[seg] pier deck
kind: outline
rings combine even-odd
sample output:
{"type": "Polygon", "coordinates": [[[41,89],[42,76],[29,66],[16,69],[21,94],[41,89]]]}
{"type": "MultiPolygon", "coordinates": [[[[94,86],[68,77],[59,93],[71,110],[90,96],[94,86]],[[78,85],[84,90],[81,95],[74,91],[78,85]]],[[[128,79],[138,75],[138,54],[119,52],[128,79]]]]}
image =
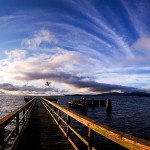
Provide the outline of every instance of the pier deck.
{"type": "Polygon", "coordinates": [[[71,145],[60,130],[59,128],[54,121],[50,116],[46,110],[43,105],[40,101],[37,101],[35,105],[31,114],[31,116],[27,126],[20,140],[16,149],[19,150],[25,150],[29,149],[36,150],[61,150],[59,149],[71,150],[73,149],[71,145]]]}

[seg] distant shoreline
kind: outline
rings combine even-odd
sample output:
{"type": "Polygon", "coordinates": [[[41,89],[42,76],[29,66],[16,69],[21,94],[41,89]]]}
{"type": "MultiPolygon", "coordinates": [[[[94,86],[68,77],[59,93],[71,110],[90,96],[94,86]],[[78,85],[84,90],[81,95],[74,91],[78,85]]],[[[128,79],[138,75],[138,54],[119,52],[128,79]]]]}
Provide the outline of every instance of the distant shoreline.
{"type": "Polygon", "coordinates": [[[150,93],[138,92],[125,93],[111,92],[113,93],[109,93],[95,94],[96,95],[92,94],[94,95],[90,94],[79,94],[65,95],[63,96],[132,96],[145,97],[150,97],[150,93]]]}

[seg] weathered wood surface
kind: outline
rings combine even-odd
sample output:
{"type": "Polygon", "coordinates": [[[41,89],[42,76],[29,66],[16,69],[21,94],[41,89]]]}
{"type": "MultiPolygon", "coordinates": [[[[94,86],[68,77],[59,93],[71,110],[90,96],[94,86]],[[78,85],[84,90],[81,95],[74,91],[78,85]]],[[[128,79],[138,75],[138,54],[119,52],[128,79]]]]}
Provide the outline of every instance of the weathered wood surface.
{"type": "Polygon", "coordinates": [[[62,149],[67,150],[72,150],[73,148],[64,136],[58,127],[43,106],[40,102],[41,101],[37,101],[31,115],[31,117],[27,126],[18,144],[17,149],[18,150],[30,150],[28,149],[37,150],[58,150],[62,149]]]}

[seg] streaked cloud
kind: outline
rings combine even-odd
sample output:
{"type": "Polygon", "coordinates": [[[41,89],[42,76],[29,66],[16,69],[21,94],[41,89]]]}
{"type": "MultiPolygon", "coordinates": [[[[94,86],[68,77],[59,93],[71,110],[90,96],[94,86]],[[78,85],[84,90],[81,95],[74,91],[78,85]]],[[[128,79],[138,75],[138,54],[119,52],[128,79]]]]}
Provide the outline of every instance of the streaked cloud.
{"type": "Polygon", "coordinates": [[[123,5],[127,12],[130,20],[131,21],[133,26],[140,37],[146,36],[150,34],[149,30],[148,32],[149,26],[146,22],[150,19],[148,19],[150,15],[149,10],[150,5],[149,1],[145,0],[146,1],[140,1],[136,0],[132,1],[126,1],[122,0],[120,1],[124,4],[123,5]]]}
{"type": "MultiPolygon", "coordinates": [[[[117,47],[117,51],[121,51],[123,53],[128,56],[133,57],[132,51],[131,50],[129,46],[126,42],[123,36],[118,34],[113,27],[112,29],[109,22],[108,24],[107,22],[104,17],[105,16],[102,16],[100,11],[99,11],[94,7],[93,7],[92,3],[88,1],[84,2],[75,1],[77,2],[70,1],[72,2],[72,5],[76,5],[76,7],[78,7],[82,13],[84,15],[88,17],[91,21],[93,25],[97,27],[97,31],[103,35],[105,37],[107,37],[107,41],[109,38],[108,45],[110,41],[111,40],[117,47]],[[84,5],[86,7],[81,7],[84,5]]],[[[101,38],[100,36],[99,38],[101,38]]]]}

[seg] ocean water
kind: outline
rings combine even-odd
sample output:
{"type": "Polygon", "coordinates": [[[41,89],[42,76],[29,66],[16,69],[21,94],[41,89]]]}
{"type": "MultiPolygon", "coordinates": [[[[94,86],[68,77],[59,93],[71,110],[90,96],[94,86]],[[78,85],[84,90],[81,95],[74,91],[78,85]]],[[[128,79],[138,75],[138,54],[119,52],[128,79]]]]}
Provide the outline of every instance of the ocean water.
{"type": "MultiPolygon", "coordinates": [[[[103,123],[117,129],[117,130],[132,134],[136,136],[140,137],[144,139],[149,139],[150,141],[150,97],[146,97],[120,96],[109,97],[112,100],[112,112],[109,116],[106,112],[105,107],[99,107],[91,108],[90,106],[86,112],[84,112],[71,108],[70,109],[97,121],[101,123],[103,123]]],[[[65,97],[67,96],[63,97],[60,97],[59,101],[58,102],[59,104],[65,106],[63,107],[68,107],[68,105],[66,105],[69,100],[80,100],[80,97],[71,96],[65,97]]],[[[108,97],[94,96],[85,96],[87,100],[94,98],[98,100],[99,99],[107,99],[108,97]]]]}
{"type": "Polygon", "coordinates": [[[4,117],[5,116],[14,110],[18,108],[24,104],[24,96],[20,96],[6,95],[0,95],[0,118],[4,117]]]}
{"type": "MultiPolygon", "coordinates": [[[[87,111],[80,111],[73,108],[69,108],[68,103],[68,101],[73,100],[80,100],[80,96],[61,96],[57,97],[52,97],[54,98],[58,98],[58,104],[59,104],[76,112],[104,124],[114,128],[114,129],[139,137],[143,139],[150,140],[150,97],[145,97],[123,96],[117,96],[109,97],[112,100],[112,112],[109,116],[105,111],[105,107],[102,107],[88,108],[87,111]]],[[[0,98],[0,118],[11,112],[25,103],[24,100],[24,96],[7,96],[1,95],[0,98]]],[[[98,135],[96,135],[95,141],[96,141],[95,145],[100,148],[105,150],[106,149],[123,149],[123,148],[115,146],[109,141],[103,137],[98,137],[98,135]]],[[[79,132],[82,132],[83,135],[87,133],[87,129],[83,130],[82,125],[75,122],[71,123],[76,127],[77,127],[79,132]]],[[[87,100],[94,98],[98,100],[101,99],[107,99],[108,97],[96,96],[85,96],[87,100]]]]}

